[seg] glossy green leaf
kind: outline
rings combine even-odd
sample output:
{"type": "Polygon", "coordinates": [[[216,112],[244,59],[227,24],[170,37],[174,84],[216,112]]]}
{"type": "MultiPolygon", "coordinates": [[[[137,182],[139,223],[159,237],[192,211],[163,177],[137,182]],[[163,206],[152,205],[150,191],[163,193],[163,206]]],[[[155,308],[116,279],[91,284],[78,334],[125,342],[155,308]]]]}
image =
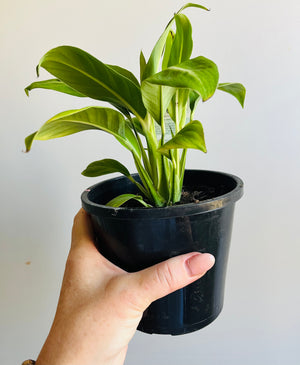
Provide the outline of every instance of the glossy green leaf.
{"type": "Polygon", "coordinates": [[[141,157],[141,152],[139,144],[136,137],[134,133],[126,122],[125,123],[124,136],[119,136],[115,135],[115,137],[122,145],[133,153],[139,158],[141,157]]]}
{"type": "Polygon", "coordinates": [[[150,208],[148,207],[152,207],[151,205],[146,203],[140,195],[130,194],[123,194],[114,198],[107,203],[106,206],[115,207],[119,207],[121,206],[130,200],[133,199],[139,202],[140,203],[144,206],[150,208]]]}
{"type": "Polygon", "coordinates": [[[244,107],[244,102],[246,93],[246,89],[245,88],[242,84],[238,83],[220,83],[218,86],[218,90],[220,90],[228,93],[232,95],[238,100],[242,107],[244,107]]]}
{"type": "Polygon", "coordinates": [[[115,65],[106,64],[106,66],[110,68],[116,72],[123,76],[134,83],[139,89],[140,85],[140,84],[136,77],[128,70],[119,66],[115,65]]]}
{"type": "Polygon", "coordinates": [[[186,149],[190,148],[194,149],[198,149],[204,152],[207,152],[205,144],[204,134],[202,124],[196,120],[189,123],[181,130],[170,140],[157,150],[165,155],[170,149],[176,149],[181,148],[186,149]]]}
{"type": "Polygon", "coordinates": [[[115,106],[119,105],[129,110],[134,114],[143,118],[147,114],[142,101],[140,89],[134,76],[128,71],[116,66],[106,65],[88,53],[78,48],[69,46],[61,46],[51,50],[44,55],[37,68],[38,73],[40,67],[42,67],[69,86],[81,93],[94,99],[110,102],[115,106]]]}
{"type": "Polygon", "coordinates": [[[100,107],[87,107],[82,109],[65,111],[56,115],[49,120],[33,135],[27,137],[27,143],[25,139],[27,150],[29,150],[34,139],[39,140],[47,140],[62,137],[82,131],[90,129],[96,129],[105,131],[113,135],[124,139],[125,133],[125,120],[122,114],[112,109],[100,107]]]}
{"type": "MultiPolygon", "coordinates": [[[[175,14],[174,18],[176,23],[176,32],[174,40],[172,41],[172,45],[169,56],[168,66],[171,66],[179,64],[189,59],[191,55],[193,46],[192,35],[192,28],[190,23],[187,17],[183,14],[175,14]]],[[[181,89],[176,91],[176,94],[172,97],[172,101],[170,103],[168,99],[168,111],[171,117],[175,121],[176,119],[181,126],[185,125],[186,114],[186,105],[188,97],[189,91],[188,89],[181,89]]]]}
{"type": "Polygon", "coordinates": [[[130,176],[130,173],[126,167],[122,164],[116,160],[112,159],[101,159],[103,160],[96,161],[88,165],[86,169],[82,172],[82,175],[89,177],[95,177],[118,172],[126,176],[130,176]]]}
{"type": "MultiPolygon", "coordinates": [[[[175,121],[177,117],[178,121],[182,121],[183,122],[179,124],[185,124],[186,120],[182,120],[182,119],[186,119],[186,106],[188,102],[190,90],[186,89],[178,89],[173,97],[171,102],[168,107],[168,112],[171,117],[174,121],[175,121]]],[[[197,93],[198,97],[200,96],[197,93]]]]}
{"type": "Polygon", "coordinates": [[[178,88],[187,88],[195,91],[199,93],[204,101],[210,98],[214,93],[218,84],[219,75],[217,66],[214,62],[204,57],[200,56],[200,57],[185,61],[178,65],[170,67],[146,79],[142,84],[142,89],[144,82],[152,83],[158,85],[168,86],[178,88]]]}
{"type": "Polygon", "coordinates": [[[140,60],[139,58],[140,64],[140,80],[142,81],[143,76],[146,65],[146,60],[144,55],[142,51],[140,53],[140,60]]]}
{"type": "Polygon", "coordinates": [[[60,80],[56,79],[51,79],[47,80],[34,82],[25,88],[25,92],[29,97],[29,91],[39,88],[44,89],[52,90],[71,95],[79,97],[86,97],[86,95],[82,94],[79,92],[73,89],[69,86],[64,83],[60,80]]]}
{"type": "Polygon", "coordinates": [[[179,11],[180,12],[187,8],[191,7],[198,8],[208,11],[209,11],[209,9],[201,5],[194,3],[188,3],[184,5],[179,11]]]}
{"type": "Polygon", "coordinates": [[[142,127],[141,123],[137,118],[133,118],[129,121],[128,119],[126,122],[129,127],[131,128],[135,127],[133,128],[137,131],[136,132],[144,136],[145,134],[142,127]]]}
{"type": "Polygon", "coordinates": [[[199,94],[192,90],[191,89],[189,95],[190,103],[191,119],[193,119],[193,117],[196,107],[198,103],[201,98],[201,96],[199,94]]]}
{"type": "Polygon", "coordinates": [[[147,195],[147,193],[143,186],[133,178],[127,168],[122,164],[116,160],[112,159],[105,159],[97,161],[96,161],[88,165],[86,169],[81,174],[87,177],[96,177],[118,172],[122,174],[128,178],[131,182],[135,184],[144,195],[147,195]]]}
{"type": "MultiPolygon", "coordinates": [[[[158,40],[153,49],[150,56],[145,68],[141,81],[157,73],[160,62],[161,57],[165,46],[168,35],[174,22],[174,16],[169,22],[166,27],[164,31],[158,40]]],[[[184,10],[185,9],[191,7],[200,8],[204,10],[208,10],[207,8],[198,4],[191,3],[187,3],[175,14],[178,14],[184,10]]]]}
{"type": "Polygon", "coordinates": [[[25,145],[26,149],[25,152],[29,152],[31,148],[32,144],[37,133],[37,131],[33,133],[32,134],[25,138],[25,145]]]}
{"type": "Polygon", "coordinates": [[[157,73],[160,64],[161,56],[162,56],[166,41],[173,22],[173,17],[172,19],[167,26],[157,42],[154,47],[152,51],[148,61],[144,69],[144,71],[141,80],[142,81],[147,78],[157,73]]]}
{"type": "Polygon", "coordinates": [[[172,97],[175,93],[176,89],[170,87],[158,85],[149,82],[148,83],[146,79],[142,84],[142,95],[143,101],[145,106],[148,111],[156,121],[157,123],[161,124],[161,119],[164,115],[172,97]]]}
{"type": "Polygon", "coordinates": [[[191,55],[193,47],[192,32],[192,28],[188,18],[183,14],[176,14],[174,18],[176,23],[176,32],[174,40],[172,43],[172,47],[170,53],[168,65],[169,67],[175,65],[180,64],[180,63],[189,59],[191,55]]]}
{"type": "Polygon", "coordinates": [[[168,66],[170,55],[174,38],[175,36],[174,32],[171,30],[170,30],[167,37],[166,41],[165,46],[162,63],[162,70],[167,68],[168,66]]]}

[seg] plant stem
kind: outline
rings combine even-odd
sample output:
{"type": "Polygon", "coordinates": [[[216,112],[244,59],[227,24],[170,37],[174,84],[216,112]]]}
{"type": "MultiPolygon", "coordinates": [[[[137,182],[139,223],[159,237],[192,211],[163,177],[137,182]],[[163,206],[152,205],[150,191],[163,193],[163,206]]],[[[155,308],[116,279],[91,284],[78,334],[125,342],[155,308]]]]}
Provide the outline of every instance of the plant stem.
{"type": "Polygon", "coordinates": [[[160,207],[164,206],[166,202],[166,201],[159,193],[155,188],[153,185],[152,180],[149,175],[145,169],[142,165],[140,159],[136,157],[138,156],[133,155],[136,167],[142,182],[144,186],[147,191],[147,196],[149,200],[149,201],[153,202],[155,206],[160,207]]]}
{"type": "MultiPolygon", "coordinates": [[[[170,173],[170,164],[168,158],[167,158],[162,154],[159,155],[161,156],[158,156],[160,164],[159,176],[158,189],[161,194],[167,201],[167,205],[169,205],[170,201],[172,195],[170,189],[172,187],[170,179],[171,174],[170,173]]],[[[161,129],[161,138],[160,145],[163,145],[165,141],[165,123],[163,111],[163,108],[161,107],[160,125],[161,129]]],[[[163,101],[161,97],[161,99],[161,104],[163,101]]]]}
{"type": "MultiPolygon", "coordinates": [[[[173,169],[173,188],[172,203],[175,203],[179,201],[181,196],[180,177],[180,154],[178,149],[175,149],[174,152],[173,169]]],[[[179,104],[178,95],[179,91],[177,90],[175,94],[175,131],[176,135],[178,133],[180,129],[179,110],[179,104]]]]}
{"type": "Polygon", "coordinates": [[[141,152],[143,163],[145,168],[149,175],[151,172],[151,168],[150,163],[141,140],[139,135],[131,118],[131,116],[128,117],[130,118],[128,118],[131,124],[133,131],[134,129],[135,136],[138,142],[141,152]]]}
{"type": "Polygon", "coordinates": [[[130,181],[135,184],[142,193],[144,196],[149,198],[149,195],[145,188],[131,176],[127,176],[130,181]]]}
{"type": "Polygon", "coordinates": [[[182,153],[180,161],[180,190],[182,191],[183,182],[185,170],[186,161],[187,149],[184,149],[182,152],[182,153]]]}
{"type": "Polygon", "coordinates": [[[154,122],[153,120],[153,126],[152,124],[150,133],[146,133],[146,137],[148,152],[148,157],[150,162],[151,172],[151,176],[155,187],[158,187],[158,174],[157,155],[157,151],[156,153],[157,147],[157,142],[154,129],[154,122]]]}

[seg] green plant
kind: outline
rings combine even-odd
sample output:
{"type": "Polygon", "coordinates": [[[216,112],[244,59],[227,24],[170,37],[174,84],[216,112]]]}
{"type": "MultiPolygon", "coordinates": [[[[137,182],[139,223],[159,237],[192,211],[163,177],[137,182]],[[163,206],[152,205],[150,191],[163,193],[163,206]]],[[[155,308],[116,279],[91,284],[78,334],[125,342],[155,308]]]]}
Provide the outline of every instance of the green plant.
{"type": "Polygon", "coordinates": [[[43,56],[37,67],[37,76],[41,67],[53,75],[56,79],[34,82],[25,89],[28,96],[30,90],[37,88],[49,89],[79,97],[88,97],[110,103],[115,109],[98,106],[65,111],[49,119],[38,131],[25,138],[26,151],[29,151],[34,140],[46,140],[65,136],[89,129],[96,129],[110,133],[132,154],[141,182],[135,181],[125,166],[114,159],[105,159],[91,163],[81,174],[88,176],[98,176],[118,172],[128,177],[139,189],[142,195],[124,194],[107,203],[112,206],[120,206],[130,199],[136,199],[144,205],[160,207],[174,204],[180,200],[185,166],[187,149],[192,148],[206,152],[202,123],[194,118],[195,108],[199,100],[207,101],[217,89],[232,94],[244,106],[245,88],[240,83],[219,83],[219,74],[216,64],[203,56],[191,58],[193,45],[191,24],[187,16],[181,12],[189,6],[209,10],[201,5],[188,3],[179,10],[170,21],[154,47],[147,62],[142,52],[140,56],[140,83],[131,72],[118,66],[105,64],[79,48],[68,46],[62,46],[52,49],[43,56]],[[176,31],[171,30],[175,24],[176,31]]]}

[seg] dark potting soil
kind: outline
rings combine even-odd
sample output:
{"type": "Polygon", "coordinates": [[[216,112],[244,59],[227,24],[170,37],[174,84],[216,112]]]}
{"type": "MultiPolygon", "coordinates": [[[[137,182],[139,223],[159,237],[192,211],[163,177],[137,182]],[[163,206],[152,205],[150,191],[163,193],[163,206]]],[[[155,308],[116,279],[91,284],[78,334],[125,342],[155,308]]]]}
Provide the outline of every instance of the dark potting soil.
{"type": "Polygon", "coordinates": [[[202,201],[214,198],[223,194],[224,193],[220,192],[220,187],[219,187],[198,186],[196,190],[191,191],[189,188],[189,190],[184,187],[183,188],[180,202],[176,204],[178,205],[192,203],[198,203],[202,201]]]}
{"type": "MultiPolygon", "coordinates": [[[[199,186],[195,187],[190,187],[188,188],[184,186],[182,192],[181,196],[181,200],[174,205],[179,205],[193,203],[199,203],[202,201],[215,198],[224,194],[228,192],[228,188],[224,185],[220,185],[216,187],[212,186],[199,186]]],[[[141,204],[132,198],[121,207],[134,208],[141,208],[141,204]]],[[[147,200],[144,198],[145,202],[147,200]]]]}

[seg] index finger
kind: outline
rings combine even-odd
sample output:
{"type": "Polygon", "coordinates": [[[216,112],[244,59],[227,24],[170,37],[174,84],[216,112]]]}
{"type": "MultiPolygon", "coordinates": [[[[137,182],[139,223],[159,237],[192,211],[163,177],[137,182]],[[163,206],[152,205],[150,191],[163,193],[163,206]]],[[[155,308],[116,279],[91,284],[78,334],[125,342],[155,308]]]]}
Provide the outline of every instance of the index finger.
{"type": "Polygon", "coordinates": [[[82,208],[81,208],[74,218],[74,221],[72,230],[72,234],[71,249],[72,249],[78,246],[86,245],[96,247],[94,246],[93,231],[92,224],[89,216],[87,212],[82,208]]]}
{"type": "Polygon", "coordinates": [[[92,267],[91,262],[96,263],[101,265],[102,269],[106,268],[111,276],[112,273],[116,274],[125,273],[122,269],[112,263],[108,260],[99,252],[94,243],[94,236],[92,224],[91,219],[89,215],[85,210],[81,208],[74,218],[74,222],[72,230],[72,237],[71,248],[69,256],[80,258],[80,262],[88,263],[88,268],[92,267]]]}

